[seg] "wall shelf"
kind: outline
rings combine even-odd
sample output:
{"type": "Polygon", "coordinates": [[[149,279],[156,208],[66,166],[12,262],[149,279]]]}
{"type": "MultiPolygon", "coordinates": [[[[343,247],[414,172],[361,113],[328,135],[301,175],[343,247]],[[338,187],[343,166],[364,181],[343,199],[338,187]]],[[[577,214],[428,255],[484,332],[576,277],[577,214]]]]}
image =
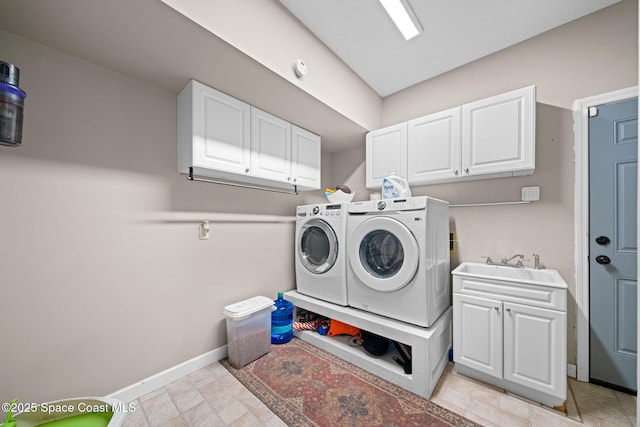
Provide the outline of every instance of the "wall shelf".
{"type": "Polygon", "coordinates": [[[295,306],[405,344],[412,347],[412,374],[405,374],[403,368],[392,359],[393,353],[383,357],[373,357],[360,348],[349,346],[347,338],[329,337],[310,331],[296,331],[296,336],[320,348],[360,367],[388,381],[427,399],[430,397],[448,361],[448,352],[452,341],[451,308],[447,309],[431,328],[423,328],[349,307],[340,306],[301,294],[294,290],[285,293],[285,298],[292,302],[295,306]]]}

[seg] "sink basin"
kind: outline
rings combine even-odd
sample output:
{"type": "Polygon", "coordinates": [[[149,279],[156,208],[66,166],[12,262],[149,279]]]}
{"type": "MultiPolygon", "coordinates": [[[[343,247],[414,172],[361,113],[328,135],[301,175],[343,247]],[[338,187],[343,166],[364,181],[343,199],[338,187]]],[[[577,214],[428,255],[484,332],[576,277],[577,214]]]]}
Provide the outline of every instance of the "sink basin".
{"type": "Polygon", "coordinates": [[[482,263],[464,262],[455,269],[451,274],[470,277],[482,278],[490,280],[498,280],[506,282],[513,282],[560,288],[567,288],[567,284],[556,270],[550,269],[517,268],[505,266],[482,263]]]}

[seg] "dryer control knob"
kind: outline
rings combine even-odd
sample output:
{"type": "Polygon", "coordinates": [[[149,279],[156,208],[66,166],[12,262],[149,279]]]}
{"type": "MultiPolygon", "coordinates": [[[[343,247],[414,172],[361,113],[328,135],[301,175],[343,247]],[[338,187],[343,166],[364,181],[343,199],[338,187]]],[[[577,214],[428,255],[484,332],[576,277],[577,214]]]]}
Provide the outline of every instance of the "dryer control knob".
{"type": "Polygon", "coordinates": [[[377,209],[380,210],[384,210],[386,207],[386,202],[384,201],[379,201],[377,204],[377,209]]]}
{"type": "Polygon", "coordinates": [[[318,214],[319,212],[319,208],[318,206],[314,206],[312,210],[313,214],[318,214]]]}

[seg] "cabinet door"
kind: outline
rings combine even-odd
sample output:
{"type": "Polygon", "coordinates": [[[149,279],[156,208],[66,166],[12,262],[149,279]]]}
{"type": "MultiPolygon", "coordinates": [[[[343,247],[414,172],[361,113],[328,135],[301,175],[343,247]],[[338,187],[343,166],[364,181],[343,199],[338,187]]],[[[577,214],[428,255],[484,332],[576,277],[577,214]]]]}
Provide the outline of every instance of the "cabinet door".
{"type": "Polygon", "coordinates": [[[320,189],[321,185],[321,137],[295,125],[291,125],[292,139],[292,161],[291,166],[292,184],[311,189],[320,189]]]}
{"type": "Polygon", "coordinates": [[[289,182],[291,175],[291,128],[290,123],[277,117],[251,106],[251,176],[283,182],[289,182]]]}
{"type": "Polygon", "coordinates": [[[369,132],[366,137],[366,184],[367,188],[381,188],[383,179],[393,171],[403,178],[407,178],[407,122],[400,124],[369,132]]]}
{"type": "Polygon", "coordinates": [[[209,87],[192,80],[193,112],[193,166],[212,169],[241,174],[247,174],[250,162],[250,106],[245,103],[209,87]]]}
{"type": "Polygon", "coordinates": [[[563,398],[566,398],[566,339],[565,335],[566,321],[566,313],[528,306],[504,302],[504,378],[508,380],[539,391],[563,398]]]}
{"type": "Polygon", "coordinates": [[[462,106],[462,176],[470,175],[509,172],[516,174],[523,174],[532,173],[535,165],[535,85],[471,103],[462,106]]]}
{"type": "Polygon", "coordinates": [[[454,362],[459,363],[497,378],[502,378],[503,345],[502,340],[502,303],[499,301],[459,294],[453,294],[453,344],[454,362]]]}
{"type": "Polygon", "coordinates": [[[461,160],[460,155],[461,133],[460,125],[461,107],[457,107],[452,109],[409,121],[408,126],[408,180],[410,184],[426,184],[459,177],[461,160]]]}

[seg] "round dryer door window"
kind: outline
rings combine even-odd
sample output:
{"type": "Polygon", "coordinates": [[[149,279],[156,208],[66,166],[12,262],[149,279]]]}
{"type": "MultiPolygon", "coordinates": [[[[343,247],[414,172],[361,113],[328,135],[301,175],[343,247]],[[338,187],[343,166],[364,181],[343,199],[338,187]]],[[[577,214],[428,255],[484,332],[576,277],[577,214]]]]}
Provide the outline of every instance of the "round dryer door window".
{"type": "Polygon", "coordinates": [[[331,269],[336,262],[338,250],[338,244],[336,235],[332,227],[324,221],[319,219],[312,219],[301,228],[299,236],[300,241],[298,246],[299,254],[299,258],[307,270],[313,273],[320,274],[324,273],[331,269]]]}
{"type": "Polygon", "coordinates": [[[377,291],[384,292],[391,292],[399,290],[408,284],[414,278],[419,262],[419,251],[417,242],[410,230],[400,222],[388,217],[374,217],[359,225],[349,237],[353,243],[350,247],[349,260],[354,274],[361,280],[363,284],[377,291]]]}

